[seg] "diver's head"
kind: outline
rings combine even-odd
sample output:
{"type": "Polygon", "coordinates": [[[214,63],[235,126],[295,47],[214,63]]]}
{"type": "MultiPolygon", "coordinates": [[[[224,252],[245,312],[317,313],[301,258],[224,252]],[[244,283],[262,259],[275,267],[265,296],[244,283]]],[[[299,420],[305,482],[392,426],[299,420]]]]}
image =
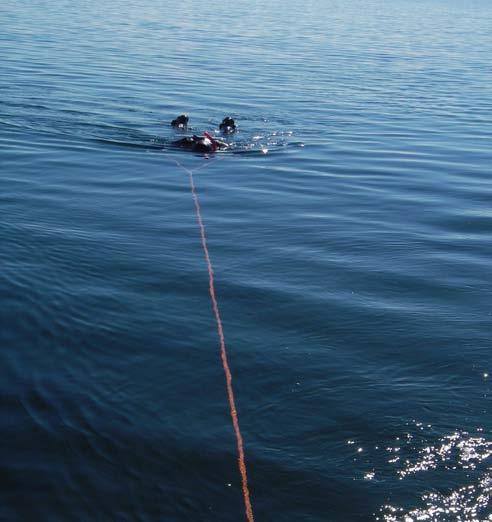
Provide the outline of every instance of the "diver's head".
{"type": "Polygon", "coordinates": [[[224,132],[234,132],[236,129],[236,127],[234,119],[229,116],[226,116],[223,120],[219,127],[220,130],[224,132]]]}
{"type": "Polygon", "coordinates": [[[189,118],[187,114],[181,114],[181,115],[176,118],[177,119],[172,120],[171,125],[174,127],[182,128],[186,128],[189,120],[189,118]]]}

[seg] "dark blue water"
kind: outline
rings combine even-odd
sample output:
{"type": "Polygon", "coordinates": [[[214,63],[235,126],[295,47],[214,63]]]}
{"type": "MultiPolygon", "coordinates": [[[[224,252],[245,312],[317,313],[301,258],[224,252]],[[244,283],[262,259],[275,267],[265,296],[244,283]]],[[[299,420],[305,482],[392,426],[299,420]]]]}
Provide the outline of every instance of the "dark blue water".
{"type": "Polygon", "coordinates": [[[0,428],[0,519],[7,521],[244,521],[241,485],[205,265],[187,174],[176,162],[194,170],[205,222],[244,439],[255,521],[484,521],[492,518],[492,419],[490,410],[492,291],[492,152],[492,5],[486,0],[245,2],[61,0],[3,0],[0,6],[0,428]],[[169,148],[176,136],[167,123],[181,112],[188,112],[194,131],[214,130],[227,113],[241,125],[231,151],[209,159],[169,148]]]}

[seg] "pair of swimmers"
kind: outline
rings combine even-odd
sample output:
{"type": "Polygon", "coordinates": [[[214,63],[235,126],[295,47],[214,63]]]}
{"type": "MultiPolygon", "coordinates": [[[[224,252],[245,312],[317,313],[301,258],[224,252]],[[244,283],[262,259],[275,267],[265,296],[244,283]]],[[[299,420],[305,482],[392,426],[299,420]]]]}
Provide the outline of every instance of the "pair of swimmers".
{"type": "MultiPolygon", "coordinates": [[[[227,143],[214,137],[207,132],[203,132],[203,136],[194,135],[190,137],[185,137],[179,140],[173,142],[173,145],[182,148],[196,152],[213,152],[225,149],[229,147],[227,143]]],[[[233,118],[226,116],[219,126],[219,128],[223,134],[230,134],[236,131],[236,126],[233,118]]],[[[172,121],[171,124],[175,129],[187,129],[189,118],[186,114],[182,114],[172,121]]]]}

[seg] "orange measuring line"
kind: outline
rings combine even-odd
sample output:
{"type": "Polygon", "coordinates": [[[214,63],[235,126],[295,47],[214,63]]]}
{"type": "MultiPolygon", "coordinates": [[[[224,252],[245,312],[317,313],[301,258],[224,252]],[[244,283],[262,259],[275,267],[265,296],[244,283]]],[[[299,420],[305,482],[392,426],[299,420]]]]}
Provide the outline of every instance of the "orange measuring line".
{"type": "Polygon", "coordinates": [[[214,272],[207,245],[206,232],[202,216],[200,204],[195,184],[192,170],[188,169],[175,160],[176,164],[182,168],[189,176],[190,186],[196,212],[197,219],[200,231],[201,242],[207,266],[209,279],[209,293],[218,331],[221,359],[225,375],[226,381],[227,394],[232,422],[237,443],[238,459],[238,463],[242,484],[242,489],[246,518],[248,522],[254,522],[253,512],[248,484],[247,472],[243,440],[240,428],[232,382],[232,376],[229,364],[228,359],[222,323],[215,291],[214,278],[214,272]]]}

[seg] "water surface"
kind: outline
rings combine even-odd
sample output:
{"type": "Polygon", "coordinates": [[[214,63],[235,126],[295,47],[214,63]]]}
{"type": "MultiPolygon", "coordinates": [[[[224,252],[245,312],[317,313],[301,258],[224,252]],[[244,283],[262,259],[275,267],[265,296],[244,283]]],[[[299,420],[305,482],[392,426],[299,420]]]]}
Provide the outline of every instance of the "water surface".
{"type": "Polygon", "coordinates": [[[244,519],[240,481],[204,261],[187,174],[176,162],[194,170],[208,237],[245,446],[255,519],[259,521],[487,521],[492,477],[492,423],[489,410],[492,279],[491,145],[492,125],[490,4],[484,0],[248,2],[226,1],[217,6],[195,1],[3,1],[0,7],[0,236],[1,444],[0,520],[45,521],[232,521],[244,519]],[[208,159],[169,148],[176,136],[167,123],[180,112],[189,112],[194,131],[214,130],[227,113],[241,125],[233,151],[208,159]]]}

